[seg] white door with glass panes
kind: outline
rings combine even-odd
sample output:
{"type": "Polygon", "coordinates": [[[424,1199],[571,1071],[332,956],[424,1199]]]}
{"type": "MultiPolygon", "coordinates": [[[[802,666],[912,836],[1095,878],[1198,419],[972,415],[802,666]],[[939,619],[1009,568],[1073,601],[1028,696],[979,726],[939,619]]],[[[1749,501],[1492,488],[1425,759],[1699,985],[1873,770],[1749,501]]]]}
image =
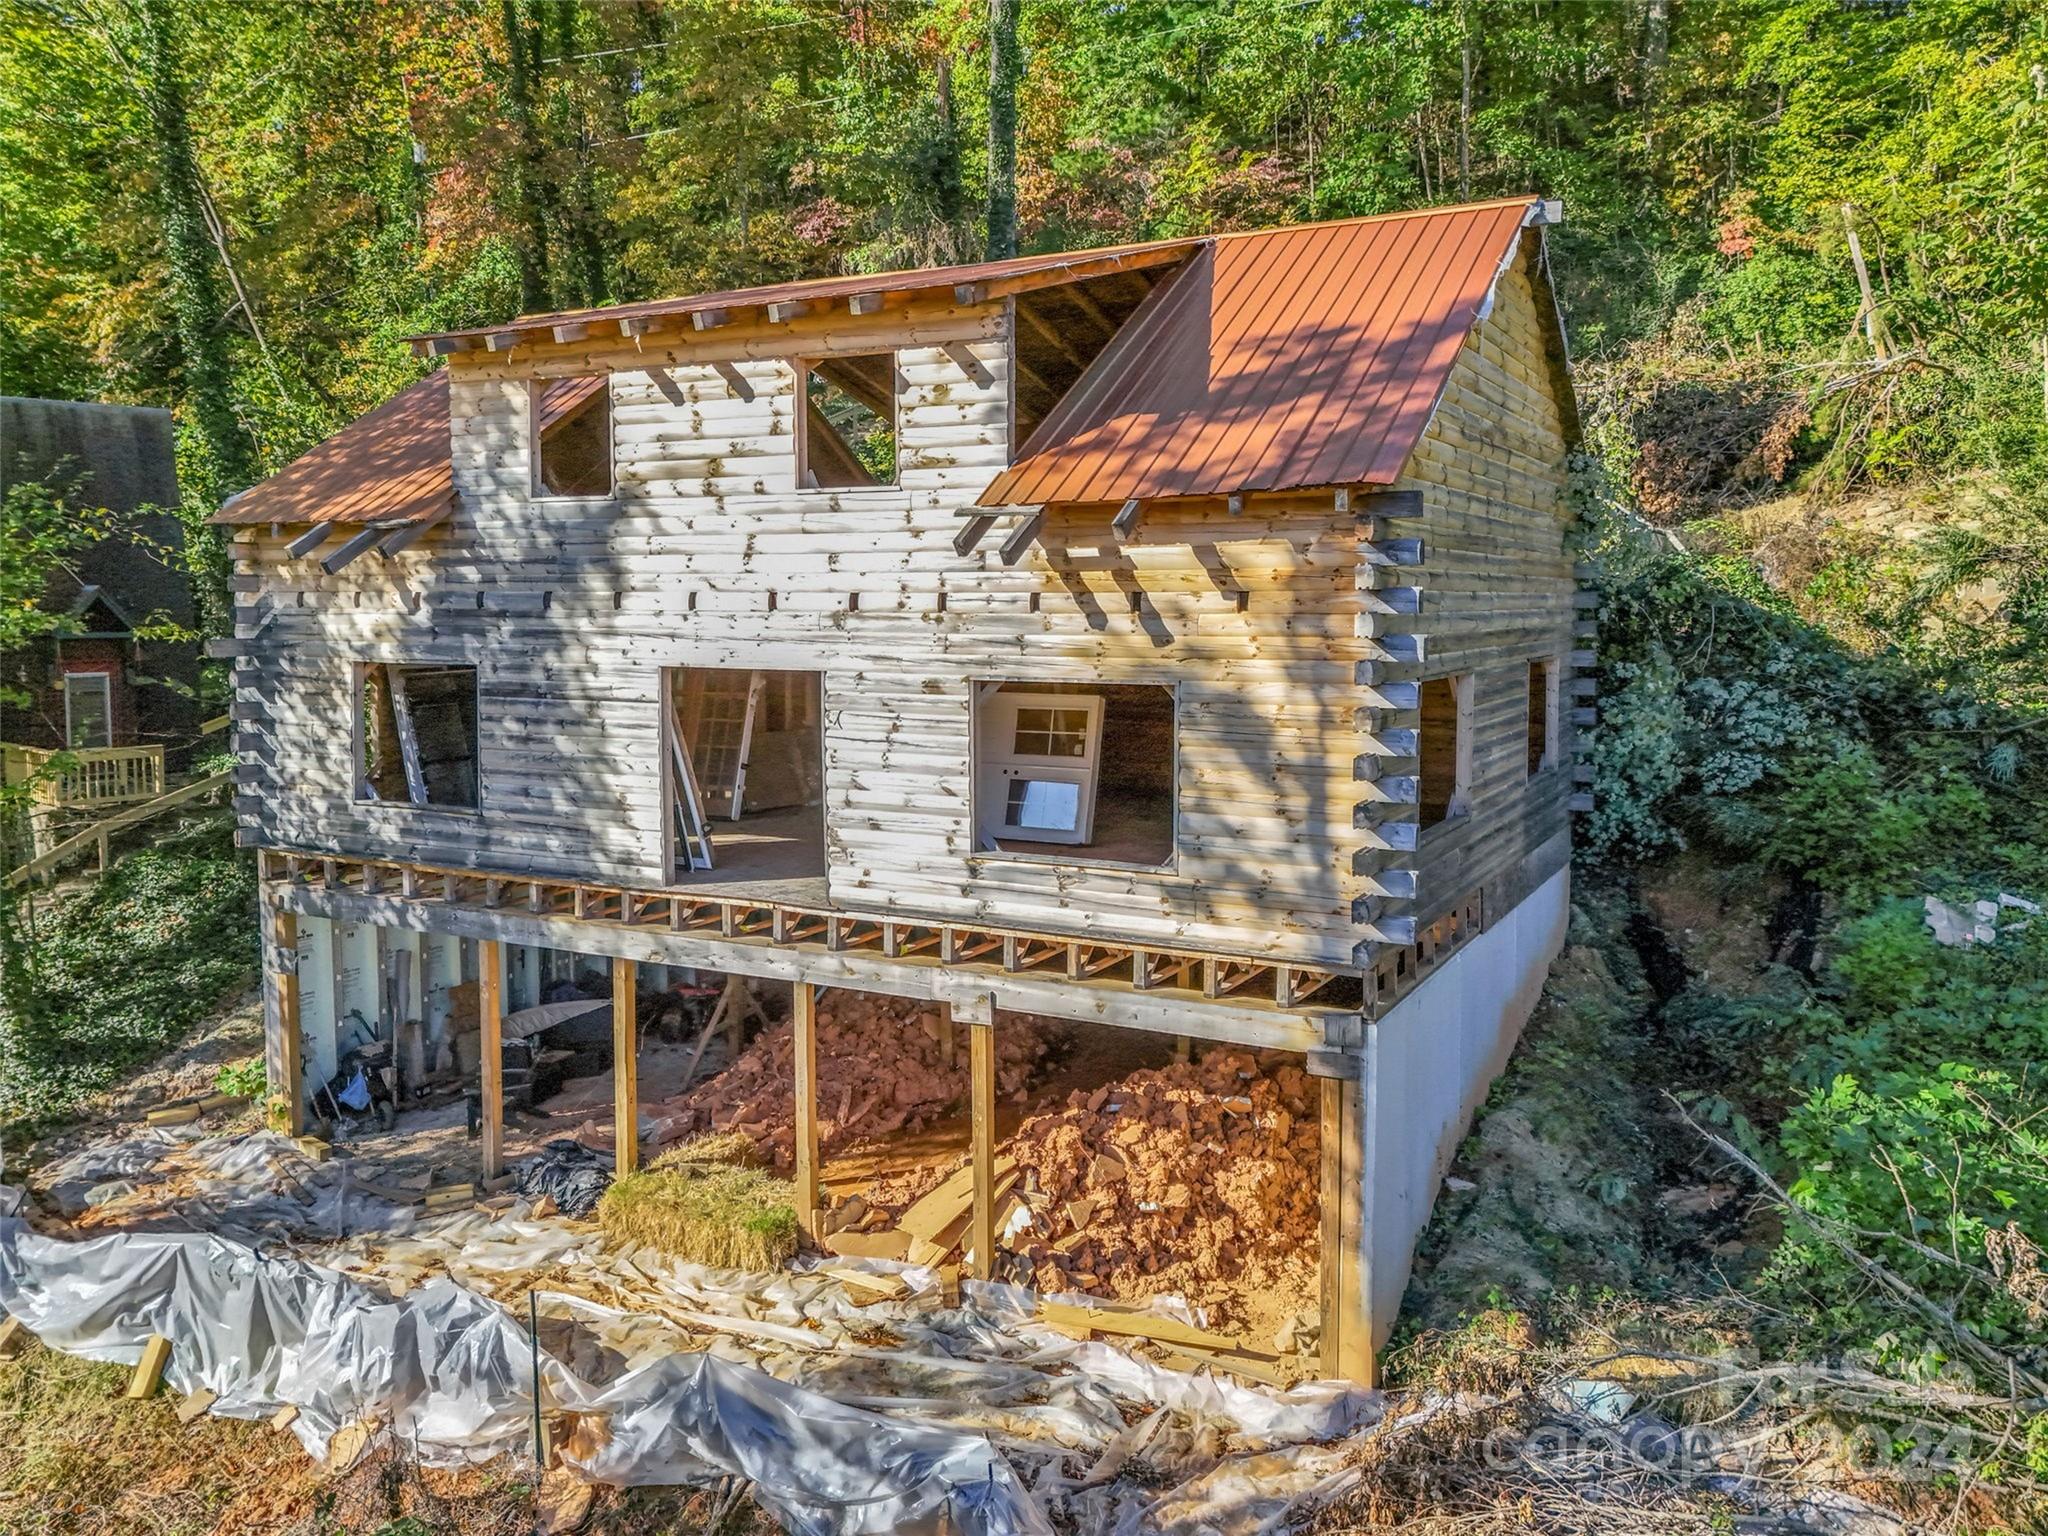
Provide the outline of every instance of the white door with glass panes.
{"type": "Polygon", "coordinates": [[[986,699],[981,713],[980,826],[984,837],[1064,844],[1085,844],[1091,840],[1099,765],[1103,699],[1094,695],[1048,692],[997,692],[986,699]]]}
{"type": "Polygon", "coordinates": [[[112,743],[111,696],[111,677],[105,672],[67,673],[64,678],[67,749],[78,750],[110,747],[112,743]]]}

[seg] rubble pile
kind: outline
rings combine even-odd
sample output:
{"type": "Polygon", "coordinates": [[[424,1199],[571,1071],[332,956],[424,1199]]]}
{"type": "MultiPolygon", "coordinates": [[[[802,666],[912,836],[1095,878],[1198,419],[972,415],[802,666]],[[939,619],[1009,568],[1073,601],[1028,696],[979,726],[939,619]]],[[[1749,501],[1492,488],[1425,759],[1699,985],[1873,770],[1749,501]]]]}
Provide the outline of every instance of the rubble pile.
{"type": "Polygon", "coordinates": [[[1022,1268],[1015,1277],[1045,1292],[1074,1290],[1134,1301],[1172,1291],[1227,1318],[1252,1294],[1311,1298],[1316,1294],[1320,1166],[1315,1083],[1297,1064],[1217,1047],[1194,1062],[1137,1072],[1101,1088],[1070,1094],[1066,1108],[1029,1118],[1002,1150],[1018,1167],[1017,1204],[999,1214],[998,1233],[1022,1268]]]}
{"type": "MultiPolygon", "coordinates": [[[[964,1102],[969,1088],[968,1026],[955,1026],[957,1038],[949,1052],[943,1038],[943,1015],[937,1004],[833,989],[819,1001],[817,1028],[819,1142],[823,1157],[868,1138],[924,1128],[964,1102]]],[[[794,1139],[794,1044],[791,1024],[784,1022],[765,1029],[726,1071],[652,1110],[657,1144],[665,1145],[708,1131],[740,1131],[770,1154],[778,1172],[792,1166],[794,1139]]],[[[1005,1014],[996,1033],[998,1096],[1020,1100],[1058,1027],[1030,1016],[1005,1014]]]]}

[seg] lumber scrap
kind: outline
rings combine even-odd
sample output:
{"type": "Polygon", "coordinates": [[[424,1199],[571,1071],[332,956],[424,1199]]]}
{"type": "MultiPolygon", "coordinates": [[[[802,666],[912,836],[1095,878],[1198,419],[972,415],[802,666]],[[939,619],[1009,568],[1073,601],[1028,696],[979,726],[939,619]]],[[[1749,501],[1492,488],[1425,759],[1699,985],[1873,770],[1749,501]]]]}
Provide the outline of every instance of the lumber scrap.
{"type": "Polygon", "coordinates": [[[139,1400],[151,1397],[158,1389],[172,1349],[171,1339],[159,1334],[152,1334],[145,1343],[142,1354],[123,1393],[124,1398],[139,1400]]]}
{"type": "MultiPolygon", "coordinates": [[[[904,1211],[896,1225],[913,1239],[936,1241],[942,1232],[971,1209],[974,1185],[974,1171],[971,1164],[957,1170],[930,1192],[904,1211]]],[[[993,1159],[993,1177],[999,1182],[1016,1174],[1015,1158],[1004,1153],[993,1159]]]]}
{"type": "Polygon", "coordinates": [[[1276,1359],[1270,1352],[1254,1349],[1235,1337],[1158,1315],[1042,1299],[1038,1308],[1038,1318],[1061,1328],[1147,1339],[1160,1344],[1240,1357],[1276,1359]]]}
{"type": "Polygon", "coordinates": [[[870,1306],[881,1302],[902,1300],[911,1294],[911,1286],[900,1275],[860,1270],[849,1266],[833,1266],[819,1270],[846,1288],[856,1306],[870,1306]]]}
{"type": "Polygon", "coordinates": [[[899,1261],[907,1257],[912,1238],[897,1227],[871,1232],[845,1231],[826,1235],[821,1241],[824,1248],[835,1256],[847,1258],[876,1258],[899,1261]]]}
{"type": "Polygon", "coordinates": [[[217,1399],[217,1394],[208,1388],[199,1387],[186,1394],[175,1409],[175,1417],[179,1424],[188,1426],[207,1414],[212,1405],[217,1399]]]}
{"type": "Polygon", "coordinates": [[[22,1352],[31,1338],[19,1319],[10,1315],[0,1319],[0,1360],[13,1358],[22,1352]]]}

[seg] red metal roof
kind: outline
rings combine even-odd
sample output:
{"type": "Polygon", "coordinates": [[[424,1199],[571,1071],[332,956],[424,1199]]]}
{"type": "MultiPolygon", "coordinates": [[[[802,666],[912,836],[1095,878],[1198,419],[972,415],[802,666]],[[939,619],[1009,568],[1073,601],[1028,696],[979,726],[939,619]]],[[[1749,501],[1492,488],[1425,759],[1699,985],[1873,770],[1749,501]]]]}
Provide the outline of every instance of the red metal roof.
{"type": "Polygon", "coordinates": [[[282,470],[229,501],[211,520],[220,524],[305,523],[403,524],[433,517],[446,509],[453,492],[447,374],[437,369],[293,461],[282,470]]]}
{"type": "MultiPolygon", "coordinates": [[[[278,473],[234,499],[211,519],[220,524],[304,523],[403,524],[431,518],[446,508],[453,493],[447,373],[438,369],[307,452],[278,473]]],[[[543,387],[540,428],[545,436],[609,383],[606,375],[554,379],[543,387]]]]}
{"type": "Polygon", "coordinates": [[[1457,354],[1537,203],[1519,199],[1219,237],[1149,297],[1009,468],[978,499],[984,506],[1033,505],[1393,482],[1425,430],[1457,354]]]}
{"type": "MultiPolygon", "coordinates": [[[[989,297],[1138,267],[1182,263],[1143,303],[979,502],[992,507],[1393,482],[1420,439],[1458,352],[1538,202],[1519,198],[1346,221],[896,273],[818,280],[520,320],[488,331],[447,333],[455,338],[808,299],[975,284],[989,297]]],[[[212,519],[230,525],[321,522],[403,524],[437,517],[453,496],[446,373],[435,371],[234,500],[212,519]]],[[[604,383],[593,378],[555,381],[542,397],[543,432],[604,383]]]]}

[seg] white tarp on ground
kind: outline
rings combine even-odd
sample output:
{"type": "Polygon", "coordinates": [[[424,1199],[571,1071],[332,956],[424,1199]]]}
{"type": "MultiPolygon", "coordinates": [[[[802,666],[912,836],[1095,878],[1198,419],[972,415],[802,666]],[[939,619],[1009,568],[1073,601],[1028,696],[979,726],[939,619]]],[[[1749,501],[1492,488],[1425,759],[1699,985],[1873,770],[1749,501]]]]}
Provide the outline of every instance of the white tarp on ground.
{"type": "MultiPolygon", "coordinates": [[[[151,1333],[176,1340],[166,1379],[180,1392],[209,1388],[218,1415],[263,1418],[289,1403],[301,1411],[291,1427],[309,1452],[324,1457],[330,1438],[345,1425],[376,1422],[431,1464],[455,1464],[528,1449],[532,1406],[531,1341],[501,1308],[442,1278],[389,1302],[340,1275],[300,1261],[269,1259],[236,1242],[190,1234],[126,1233],[73,1244],[37,1236],[21,1221],[0,1221],[0,1305],[52,1348],[98,1360],[133,1364],[151,1333]]],[[[551,1408],[607,1415],[609,1435],[578,1471],[616,1486],[688,1483],[730,1473],[749,1479],[787,1529],[810,1536],[956,1531],[998,1536],[1050,1536],[1051,1525],[1000,1455],[980,1437],[909,1425],[839,1403],[705,1353],[668,1355],[597,1388],[543,1351],[539,1366],[551,1408]]]]}
{"type": "MultiPolygon", "coordinates": [[[[1380,1395],[1340,1382],[1310,1382],[1282,1391],[1160,1365],[1113,1343],[1073,1341],[1039,1321],[1031,1292],[966,1282],[962,1305],[945,1305],[935,1272],[881,1261],[831,1260],[829,1270],[887,1270],[909,1289],[898,1302],[859,1302],[832,1273],[719,1271],[606,1240],[586,1224],[531,1218],[529,1203],[427,1216],[337,1158],[320,1164],[268,1131],[212,1136],[194,1125],[88,1148],[45,1170],[45,1197],[70,1216],[91,1205],[122,1234],[63,1244],[16,1228],[0,1248],[0,1306],[34,1308],[21,1320],[55,1348],[128,1362],[153,1330],[175,1339],[171,1380],[222,1393],[216,1412],[257,1415],[288,1401],[303,1409],[296,1430],[315,1455],[340,1426],[375,1417],[430,1459],[475,1459],[526,1451],[531,1398],[526,1312],[538,1305],[548,1407],[609,1414],[612,1438],[571,1461],[593,1481],[680,1483],[736,1472],[758,1482],[792,1530],[934,1529],[938,1511],[903,1499],[952,1499],[956,1530],[1040,1531],[1050,1517],[1087,1531],[1250,1536],[1339,1458],[1346,1440],[1379,1420],[1380,1395]],[[844,1497],[842,1478],[882,1505],[873,1527],[836,1508],[823,1525],[805,1497],[844,1497]]],[[[1151,1310],[1196,1322],[1185,1306],[1163,1298],[1151,1310]]]]}

